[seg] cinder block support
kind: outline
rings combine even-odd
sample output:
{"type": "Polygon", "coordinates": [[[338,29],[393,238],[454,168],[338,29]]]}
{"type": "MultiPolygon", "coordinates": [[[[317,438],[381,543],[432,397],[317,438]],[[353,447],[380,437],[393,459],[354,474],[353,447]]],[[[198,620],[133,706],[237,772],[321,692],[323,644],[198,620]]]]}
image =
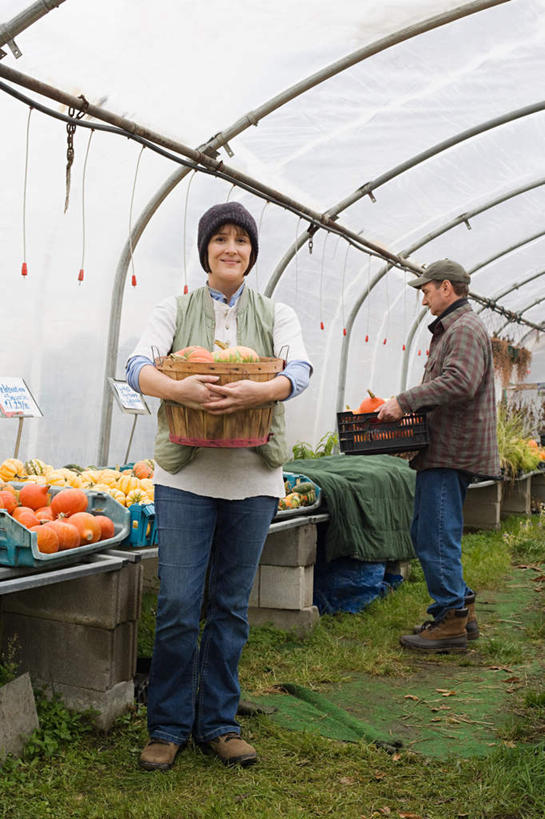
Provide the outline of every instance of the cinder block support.
{"type": "Polygon", "coordinates": [[[468,529],[499,529],[501,516],[502,482],[497,482],[483,486],[476,484],[471,484],[468,489],[463,509],[464,527],[468,529]]]}
{"type": "Polygon", "coordinates": [[[531,511],[531,475],[515,481],[515,483],[505,482],[504,486],[501,510],[501,517],[504,518],[514,514],[529,515],[531,511]]]}
{"type": "Polygon", "coordinates": [[[531,480],[531,495],[532,499],[538,503],[545,503],[545,472],[537,475],[532,475],[531,480]]]}
{"type": "Polygon", "coordinates": [[[67,705],[77,710],[95,709],[98,713],[96,725],[107,731],[115,719],[134,702],[134,678],[137,656],[137,622],[140,614],[143,572],[142,563],[125,565],[118,570],[4,596],[2,610],[2,647],[15,638],[21,671],[29,671],[34,686],[45,687],[48,693],[59,693],[67,705]]]}
{"type": "Polygon", "coordinates": [[[0,687],[0,762],[9,754],[20,757],[26,741],[35,729],[40,728],[29,674],[25,673],[8,683],[0,687]]]}
{"type": "Polygon", "coordinates": [[[249,619],[251,624],[255,626],[260,626],[270,624],[281,630],[294,630],[300,637],[313,628],[319,620],[319,612],[316,606],[311,605],[302,609],[294,610],[254,607],[249,609],[249,619]]]}

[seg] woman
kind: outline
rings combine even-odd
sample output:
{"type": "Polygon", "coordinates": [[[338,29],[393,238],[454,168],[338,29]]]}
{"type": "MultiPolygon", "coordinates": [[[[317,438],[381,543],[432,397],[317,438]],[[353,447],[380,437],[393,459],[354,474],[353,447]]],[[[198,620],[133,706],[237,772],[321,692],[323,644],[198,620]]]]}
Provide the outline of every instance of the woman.
{"type": "Polygon", "coordinates": [[[208,275],[207,285],[191,293],[159,303],[127,366],[128,383],[142,393],[221,415],[275,401],[270,441],[256,448],[195,448],[171,443],[163,405],[159,408],[155,455],[155,503],[158,529],[160,586],[155,641],[148,691],[148,725],[150,740],[140,756],[140,765],[147,770],[171,768],[178,751],[192,738],[205,752],[217,755],[224,764],[250,765],[258,759],[255,749],[240,737],[240,728],[235,718],[239,699],[238,662],[248,635],[248,601],[262,550],[279,498],[284,495],[282,464],[290,457],[285,438],[283,401],[306,389],[311,371],[297,318],[292,308],[274,302],[245,286],[245,278],[259,254],[257,228],[252,215],[240,204],[228,202],[211,207],[199,220],[198,247],[201,264],[208,275]],[[176,382],[155,369],[150,354],[152,349],[162,355],[195,344],[212,350],[216,339],[230,345],[250,346],[263,356],[278,356],[288,348],[290,360],[283,372],[267,383],[242,380],[220,387],[217,376],[194,375],[176,382]],[[199,622],[207,569],[209,576],[205,627],[199,644],[199,622]]]}

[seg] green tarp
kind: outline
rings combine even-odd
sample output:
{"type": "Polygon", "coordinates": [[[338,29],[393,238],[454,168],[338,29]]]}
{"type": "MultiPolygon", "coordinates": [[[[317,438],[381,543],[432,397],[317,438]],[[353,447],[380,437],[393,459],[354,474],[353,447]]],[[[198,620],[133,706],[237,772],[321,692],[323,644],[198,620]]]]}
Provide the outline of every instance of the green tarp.
{"type": "Polygon", "coordinates": [[[305,474],[321,487],[330,517],[327,529],[324,558],[328,561],[343,557],[350,557],[369,562],[408,560],[415,557],[410,537],[410,526],[412,515],[415,480],[415,473],[404,459],[388,455],[360,456],[335,455],[312,459],[301,459],[292,461],[284,465],[284,471],[305,474]]]}

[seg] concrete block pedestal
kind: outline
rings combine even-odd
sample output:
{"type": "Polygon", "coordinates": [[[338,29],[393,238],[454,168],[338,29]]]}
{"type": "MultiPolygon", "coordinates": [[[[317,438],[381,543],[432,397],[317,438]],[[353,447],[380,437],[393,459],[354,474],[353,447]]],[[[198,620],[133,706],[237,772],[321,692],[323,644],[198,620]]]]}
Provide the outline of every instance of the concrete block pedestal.
{"type": "Polygon", "coordinates": [[[499,482],[487,481],[482,484],[469,484],[463,509],[464,523],[464,529],[500,529],[502,502],[502,490],[503,484],[499,482]]]}
{"type": "Polygon", "coordinates": [[[20,756],[24,748],[25,743],[35,729],[39,729],[39,724],[32,687],[29,674],[25,673],[8,683],[0,687],[0,762],[9,754],[20,756]]]}
{"type": "Polygon", "coordinates": [[[34,686],[43,688],[47,694],[59,693],[66,705],[75,710],[97,710],[96,726],[108,731],[116,717],[134,703],[134,679],[137,657],[137,633],[141,604],[143,568],[141,563],[131,563],[118,570],[10,594],[2,598],[2,646],[6,647],[10,640],[15,640],[21,670],[29,672],[34,686]]]}

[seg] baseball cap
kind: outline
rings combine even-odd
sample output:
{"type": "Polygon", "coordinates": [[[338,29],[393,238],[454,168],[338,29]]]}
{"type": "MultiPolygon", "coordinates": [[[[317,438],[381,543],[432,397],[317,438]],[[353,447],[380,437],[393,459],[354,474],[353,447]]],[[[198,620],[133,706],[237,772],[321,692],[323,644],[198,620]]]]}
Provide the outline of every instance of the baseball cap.
{"type": "Polygon", "coordinates": [[[460,264],[447,258],[445,258],[434,262],[424,269],[423,274],[411,280],[407,283],[412,287],[419,288],[432,281],[441,281],[448,280],[452,282],[460,282],[469,284],[470,280],[470,276],[460,264]]]}

